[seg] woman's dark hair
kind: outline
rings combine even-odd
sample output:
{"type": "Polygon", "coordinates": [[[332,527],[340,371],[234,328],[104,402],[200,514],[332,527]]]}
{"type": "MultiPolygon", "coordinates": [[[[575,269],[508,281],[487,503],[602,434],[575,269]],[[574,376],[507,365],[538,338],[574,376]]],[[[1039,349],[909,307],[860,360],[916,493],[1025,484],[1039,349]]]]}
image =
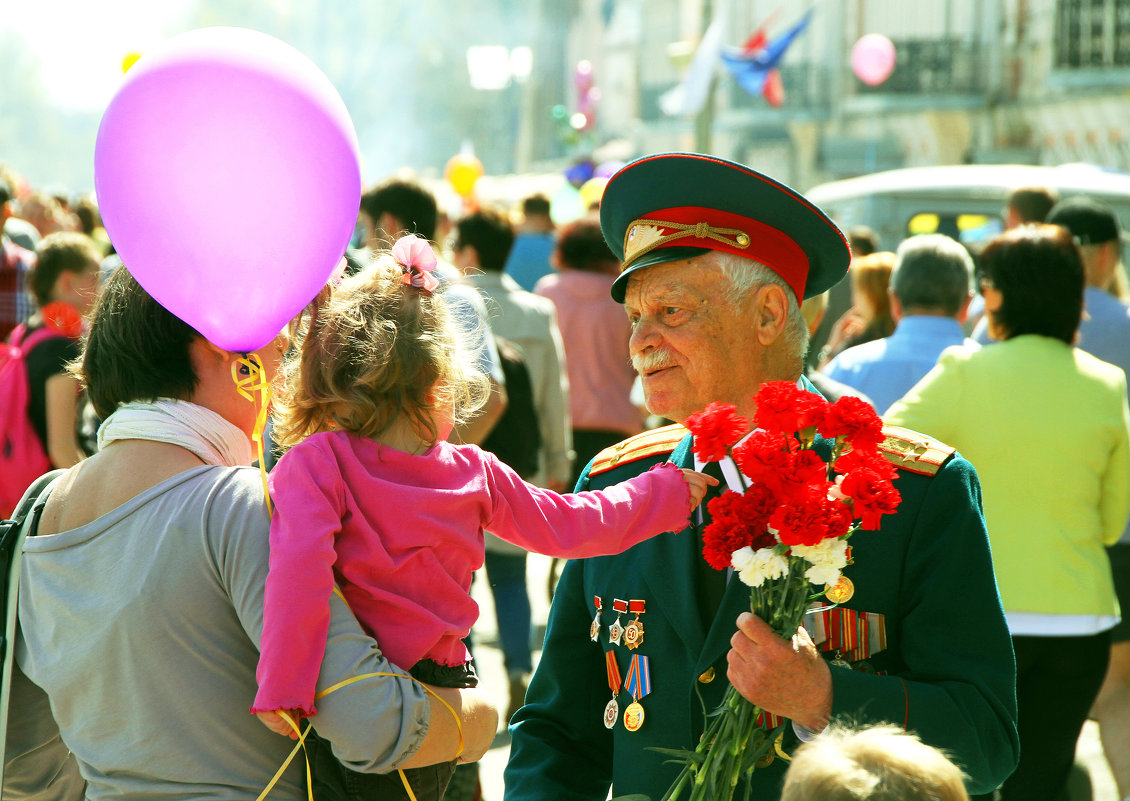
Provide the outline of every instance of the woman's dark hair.
{"type": "Polygon", "coordinates": [[[991,241],[982,252],[980,263],[982,278],[1002,293],[1002,304],[993,317],[1007,338],[1028,334],[1035,334],[1059,339],[1070,345],[1074,343],[1083,310],[1084,272],[1080,254],[1070,233],[1064,228],[1054,225],[1027,225],[1010,230],[991,241]]]}
{"type": "Polygon", "coordinates": [[[588,218],[582,218],[565,226],[559,231],[556,247],[558,258],[564,267],[582,271],[618,274],[619,263],[603,237],[599,221],[588,218]]]}
{"type": "Polygon", "coordinates": [[[36,267],[28,273],[27,281],[28,287],[40,307],[45,306],[53,300],[56,284],[60,276],[65,272],[81,274],[90,269],[97,269],[102,257],[102,252],[94,241],[84,234],[72,232],[57,232],[44,237],[38,244],[36,267]]]}
{"type": "Polygon", "coordinates": [[[104,419],[120,405],[135,401],[153,401],[159,398],[188,399],[199,383],[191,359],[189,346],[199,335],[193,328],[158,304],[136,281],[122,265],[113,272],[100,291],[81,357],[69,367],[83,384],[97,414],[104,419]]]}

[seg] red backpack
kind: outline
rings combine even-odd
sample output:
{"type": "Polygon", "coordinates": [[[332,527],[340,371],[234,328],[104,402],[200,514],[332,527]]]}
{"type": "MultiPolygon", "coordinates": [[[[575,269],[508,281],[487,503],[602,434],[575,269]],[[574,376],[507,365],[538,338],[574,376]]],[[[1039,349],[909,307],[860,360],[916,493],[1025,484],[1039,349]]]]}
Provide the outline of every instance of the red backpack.
{"type": "Polygon", "coordinates": [[[29,417],[29,382],[25,358],[39,343],[62,335],[45,326],[29,334],[25,325],[20,325],[12,333],[7,343],[0,343],[0,519],[6,519],[13,511],[28,486],[51,467],[50,461],[29,417]]]}

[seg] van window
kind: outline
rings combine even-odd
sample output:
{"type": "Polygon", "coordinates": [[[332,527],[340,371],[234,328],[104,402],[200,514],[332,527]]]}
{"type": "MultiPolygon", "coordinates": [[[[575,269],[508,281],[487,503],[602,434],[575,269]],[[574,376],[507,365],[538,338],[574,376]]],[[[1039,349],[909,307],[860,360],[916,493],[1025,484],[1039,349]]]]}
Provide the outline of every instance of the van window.
{"type": "Polygon", "coordinates": [[[909,236],[932,233],[941,233],[965,243],[977,242],[995,236],[1003,231],[1003,221],[998,217],[984,214],[964,213],[917,213],[908,221],[905,234],[909,236]]]}

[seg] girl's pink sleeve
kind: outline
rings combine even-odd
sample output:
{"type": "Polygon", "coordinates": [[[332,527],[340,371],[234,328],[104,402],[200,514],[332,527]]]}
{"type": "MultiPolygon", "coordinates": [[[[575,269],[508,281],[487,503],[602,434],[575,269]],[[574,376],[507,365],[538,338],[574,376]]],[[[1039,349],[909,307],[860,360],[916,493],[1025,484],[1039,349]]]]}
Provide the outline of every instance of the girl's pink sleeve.
{"type": "Polygon", "coordinates": [[[682,530],[687,525],[690,512],[690,493],[681,470],[668,462],[621,483],[599,490],[563,495],[528,484],[492,455],[484,453],[492,483],[493,515],[483,526],[492,533],[527,550],[562,558],[580,558],[616,554],[644,540],[665,532],[682,530]]]}
{"type": "Polygon", "coordinates": [[[273,470],[270,479],[274,510],[270,531],[269,573],[265,585],[263,627],[256,675],[259,687],[251,712],[298,709],[307,717],[316,713],[314,702],[315,688],[324,653],[329,621],[329,598],[334,586],[335,537],[340,528],[343,509],[339,470],[331,454],[312,443],[300,444],[285,454],[273,470]]]}

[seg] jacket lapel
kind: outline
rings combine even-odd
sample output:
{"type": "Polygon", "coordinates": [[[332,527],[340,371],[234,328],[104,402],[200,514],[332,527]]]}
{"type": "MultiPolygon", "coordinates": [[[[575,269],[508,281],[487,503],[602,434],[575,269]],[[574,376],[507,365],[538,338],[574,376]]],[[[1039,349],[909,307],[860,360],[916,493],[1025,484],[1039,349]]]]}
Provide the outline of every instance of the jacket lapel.
{"type": "MultiPolygon", "coordinates": [[[[696,541],[693,523],[698,511],[692,513],[691,524],[676,534],[659,536],[649,541],[647,565],[644,575],[657,609],[666,619],[691,654],[698,653],[706,636],[694,602],[693,563],[696,541]]],[[[693,468],[693,457],[690,446],[692,438],[688,435],[682,439],[668,460],[680,467],[693,468]]]]}

